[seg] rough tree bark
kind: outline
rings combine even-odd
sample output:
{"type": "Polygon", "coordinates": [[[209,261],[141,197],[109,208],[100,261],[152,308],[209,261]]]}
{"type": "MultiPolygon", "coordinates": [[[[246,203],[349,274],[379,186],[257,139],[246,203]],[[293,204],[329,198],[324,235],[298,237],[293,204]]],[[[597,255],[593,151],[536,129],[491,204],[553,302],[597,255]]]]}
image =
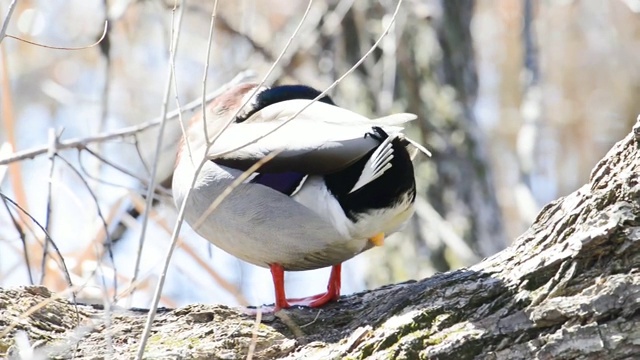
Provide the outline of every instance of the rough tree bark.
{"type": "MultiPolygon", "coordinates": [[[[255,359],[296,358],[338,359],[344,358],[513,359],[624,359],[640,354],[640,132],[640,116],[633,131],[615,146],[594,168],[589,183],[574,193],[545,206],[530,229],[505,250],[472,267],[440,274],[423,280],[393,285],[358,294],[342,297],[340,301],[318,310],[301,308],[283,311],[256,325],[254,318],[228,307],[216,305],[194,305],[158,312],[145,356],[152,358],[245,358],[253,342],[255,359]]],[[[37,352],[53,357],[99,358],[104,357],[128,358],[133,357],[146,315],[144,310],[114,310],[108,317],[103,310],[88,306],[73,306],[69,301],[56,298],[43,287],[0,290],[0,355],[14,356],[21,347],[13,345],[18,331],[26,332],[37,352]]]]}

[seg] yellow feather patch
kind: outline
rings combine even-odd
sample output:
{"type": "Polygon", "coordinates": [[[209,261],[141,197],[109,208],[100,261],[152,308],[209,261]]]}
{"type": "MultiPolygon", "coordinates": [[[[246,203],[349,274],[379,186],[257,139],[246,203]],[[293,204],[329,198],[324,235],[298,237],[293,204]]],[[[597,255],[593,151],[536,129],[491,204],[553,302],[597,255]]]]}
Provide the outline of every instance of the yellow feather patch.
{"type": "Polygon", "coordinates": [[[373,236],[374,237],[369,238],[369,240],[373,245],[378,246],[383,246],[384,244],[385,234],[383,233],[379,233],[373,236]]]}

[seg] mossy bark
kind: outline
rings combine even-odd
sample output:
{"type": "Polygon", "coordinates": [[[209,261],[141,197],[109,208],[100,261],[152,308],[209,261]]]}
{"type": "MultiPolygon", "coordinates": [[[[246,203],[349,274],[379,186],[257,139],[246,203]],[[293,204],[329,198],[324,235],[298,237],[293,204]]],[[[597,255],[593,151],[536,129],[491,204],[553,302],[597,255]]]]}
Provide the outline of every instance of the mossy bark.
{"type": "MultiPolygon", "coordinates": [[[[317,310],[302,308],[283,311],[274,316],[267,316],[256,326],[255,319],[235,309],[217,305],[192,305],[173,310],[162,309],[156,317],[146,353],[147,358],[245,358],[251,346],[255,345],[254,359],[295,358],[340,359],[384,358],[471,359],[619,359],[640,355],[640,165],[640,118],[632,132],[615,146],[594,168],[589,183],[570,195],[548,204],[540,213],[532,227],[510,247],[472,267],[439,274],[426,279],[383,287],[375,290],[344,297],[338,302],[317,310]]],[[[110,312],[56,298],[43,287],[25,287],[0,290],[0,356],[14,356],[29,349],[15,344],[20,331],[26,333],[37,354],[58,358],[130,358],[134,355],[147,311],[115,309],[110,312]]]]}

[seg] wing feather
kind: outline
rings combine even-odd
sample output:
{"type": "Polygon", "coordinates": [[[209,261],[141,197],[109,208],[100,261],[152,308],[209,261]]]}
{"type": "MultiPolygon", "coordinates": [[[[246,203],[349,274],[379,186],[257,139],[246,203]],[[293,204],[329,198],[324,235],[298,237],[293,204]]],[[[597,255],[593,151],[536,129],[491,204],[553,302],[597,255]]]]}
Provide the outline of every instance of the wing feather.
{"type": "Polygon", "coordinates": [[[233,124],[226,129],[210,149],[207,157],[218,164],[243,170],[247,169],[256,162],[274,151],[281,151],[276,157],[261,167],[260,172],[273,172],[294,171],[314,175],[328,174],[342,170],[362,157],[379,145],[379,141],[363,136],[375,126],[381,126],[388,134],[396,134],[402,132],[400,125],[416,118],[414,114],[396,114],[372,120],[368,118],[343,108],[319,102],[312,103],[308,100],[295,99],[276,103],[263,108],[241,123],[233,124]],[[286,121],[307,105],[310,105],[292,120],[286,121]]]}
{"type": "Polygon", "coordinates": [[[357,181],[349,192],[350,193],[354,192],[375,180],[381,176],[392,167],[391,161],[394,157],[394,152],[392,142],[398,135],[393,136],[388,136],[375,150],[365,164],[361,174],[357,181]]]}

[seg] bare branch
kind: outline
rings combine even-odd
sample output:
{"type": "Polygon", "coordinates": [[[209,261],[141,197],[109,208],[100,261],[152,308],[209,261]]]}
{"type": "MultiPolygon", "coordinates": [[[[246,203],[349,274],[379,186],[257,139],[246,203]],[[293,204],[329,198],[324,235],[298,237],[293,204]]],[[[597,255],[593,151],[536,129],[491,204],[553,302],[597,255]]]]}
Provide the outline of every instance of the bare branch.
{"type": "Polygon", "coordinates": [[[258,336],[258,332],[261,324],[262,318],[262,313],[261,308],[258,308],[256,314],[254,325],[252,332],[252,338],[248,351],[247,355],[246,360],[252,360],[255,350],[257,344],[258,336]]]}
{"type": "MultiPolygon", "coordinates": [[[[89,184],[82,175],[69,161],[62,157],[58,156],[73,172],[79,179],[84,185],[95,204],[98,217],[101,221],[103,229],[106,235],[106,240],[104,245],[107,249],[111,261],[115,266],[115,263],[112,248],[112,244],[108,230],[107,222],[100,208],[98,199],[95,193],[91,188],[89,184]]],[[[117,271],[114,265],[114,279],[113,277],[114,286],[117,290],[117,271]]]]}
{"type": "MultiPolygon", "coordinates": [[[[204,100],[206,94],[206,90],[211,51],[213,40],[215,26],[215,22],[217,15],[218,0],[215,0],[212,12],[210,24],[209,35],[206,50],[204,73],[202,83],[202,96],[204,100]]],[[[206,118],[206,105],[207,103],[203,101],[202,104],[202,111],[203,125],[204,135],[207,142],[209,138],[208,133],[208,128],[206,118]]],[[[190,145],[188,141],[186,143],[187,148],[189,151],[189,156],[192,157],[190,145]]],[[[183,125],[183,136],[187,139],[186,133],[183,125]]]]}
{"type": "MultiPolygon", "coordinates": [[[[186,243],[180,238],[178,246],[179,247],[195,260],[195,262],[205,270],[217,284],[233,296],[240,305],[249,305],[249,303],[238,287],[228,281],[210,266],[210,264],[201,257],[196,250],[186,243]]],[[[152,220],[153,220],[170,235],[172,234],[172,230],[165,219],[160,216],[153,208],[150,214],[152,220]]],[[[140,213],[144,212],[145,201],[137,194],[131,192],[129,196],[136,210],[140,213]]]]}
{"type": "Polygon", "coordinates": [[[9,6],[8,10],[3,22],[2,27],[0,30],[0,43],[1,43],[3,39],[7,36],[6,33],[9,23],[14,11],[17,4],[17,0],[12,0],[12,1],[9,6]]]}
{"type": "MultiPolygon", "coordinates": [[[[0,73],[0,78],[2,90],[0,93],[2,113],[2,119],[4,124],[6,137],[7,141],[14,150],[17,144],[16,133],[16,120],[13,105],[11,81],[5,48],[0,46],[0,57],[1,62],[0,73]]],[[[21,204],[26,208],[28,207],[26,192],[24,188],[24,182],[22,174],[22,168],[13,163],[9,168],[9,174],[12,190],[15,195],[16,201],[21,204]]],[[[23,212],[18,212],[18,216],[24,226],[29,226],[29,219],[23,212]]],[[[8,26],[9,18],[14,9],[10,8],[4,23],[3,27],[8,26]]],[[[17,1],[11,3],[13,7],[17,1]]]]}
{"type": "MultiPolygon", "coordinates": [[[[49,128],[49,148],[48,152],[49,160],[49,173],[47,185],[47,200],[45,220],[45,228],[48,233],[51,233],[52,213],[51,211],[52,207],[52,191],[53,177],[55,166],[55,159],[57,152],[57,146],[58,138],[54,128],[49,128]]],[[[41,267],[40,284],[44,284],[44,280],[46,275],[46,261],[48,253],[49,239],[45,238],[42,254],[41,267]]]]}
{"type": "MultiPolygon", "coordinates": [[[[149,217],[149,213],[152,206],[153,198],[156,182],[156,177],[158,165],[162,150],[163,136],[167,121],[168,103],[172,84],[175,80],[175,69],[174,65],[181,32],[181,26],[184,13],[184,8],[185,0],[181,0],[181,5],[178,14],[177,22],[175,15],[175,8],[174,6],[171,28],[171,38],[169,64],[169,72],[161,109],[160,124],[160,128],[157,137],[157,142],[153,159],[149,185],[147,190],[146,207],[143,217],[142,224],[133,276],[131,282],[134,283],[137,278],[141,261],[141,256],[145,240],[149,217]]],[[[144,346],[141,346],[137,355],[141,358],[144,352],[144,346]]],[[[180,108],[177,112],[180,113],[180,108]]]]}
{"type": "MultiPolygon", "coordinates": [[[[60,47],[47,45],[34,42],[14,36],[7,34],[4,35],[8,38],[10,38],[26,43],[40,47],[51,49],[60,50],[69,50],[73,51],[78,50],[82,50],[97,46],[105,37],[107,33],[108,25],[108,21],[105,21],[104,29],[102,34],[100,38],[94,43],[90,45],[78,47],[60,47]]],[[[1,37],[0,40],[1,42],[1,37]]]]}
{"type": "MultiPolygon", "coordinates": [[[[98,143],[113,140],[126,138],[159,125],[162,119],[159,117],[152,120],[136,125],[127,127],[114,131],[92,136],[61,141],[58,145],[58,150],[63,150],[72,148],[81,149],[92,143],[98,143]]],[[[27,159],[31,159],[37,156],[45,154],[49,150],[47,145],[12,153],[13,154],[4,158],[0,159],[0,166],[27,159]]],[[[216,98],[226,91],[230,88],[255,76],[254,71],[244,71],[238,75],[228,83],[222,86],[217,90],[209,94],[205,100],[210,101],[216,98]]],[[[191,111],[201,106],[201,99],[197,99],[184,106],[183,111],[191,111]]],[[[178,109],[167,113],[167,120],[176,120],[180,111],[178,109]]]]}
{"type": "MultiPolygon", "coordinates": [[[[24,214],[31,219],[32,222],[43,232],[54,249],[59,259],[59,265],[63,271],[68,284],[71,288],[73,286],[69,271],[67,267],[61,252],[56,244],[50,236],[42,225],[30,214],[22,207],[17,203],[7,196],[0,192],[0,197],[5,201],[10,203],[14,206],[24,214]]],[[[75,295],[75,291],[73,294],[73,302],[76,303],[75,295]]]]}
{"type": "MultiPolygon", "coordinates": [[[[137,175],[123,167],[109,160],[87,147],[82,149],[87,152],[103,163],[139,181],[143,185],[148,188],[149,186],[149,181],[137,175]]],[[[161,186],[157,186],[156,190],[159,194],[170,196],[170,192],[165,188],[161,186]]],[[[90,177],[97,181],[111,185],[115,186],[124,187],[123,185],[114,184],[108,183],[101,179],[96,178],[85,171],[85,174],[90,177]]]]}
{"type": "MultiPolygon", "coordinates": [[[[181,0],[178,16],[177,27],[175,21],[175,12],[177,4],[177,0],[172,11],[172,20],[171,35],[169,77],[168,75],[166,90],[163,101],[160,127],[150,180],[150,185],[147,194],[147,201],[143,220],[138,249],[132,282],[133,284],[137,277],[139,269],[142,250],[152,204],[152,200],[155,183],[155,177],[162,148],[162,136],[166,125],[168,100],[171,88],[171,84],[175,77],[174,66],[175,58],[181,32],[181,28],[185,5],[185,0],[181,0]]],[[[136,356],[136,359],[142,359],[144,354],[146,342],[150,332],[153,317],[149,316],[143,332],[136,356]]],[[[155,307],[159,301],[164,278],[163,273],[160,278],[158,287],[154,297],[155,307]]]]}
{"type": "Polygon", "coordinates": [[[31,285],[35,284],[30,261],[28,248],[27,243],[26,235],[20,224],[9,208],[8,201],[2,196],[2,202],[8,214],[11,219],[12,223],[18,234],[23,248],[22,252],[27,270],[29,281],[31,285]]]}
{"type": "Polygon", "coordinates": [[[242,110],[251,100],[265,83],[283,57],[285,55],[293,40],[299,32],[309,13],[314,0],[310,0],[306,9],[298,25],[288,40],[283,49],[263,78],[253,91],[250,96],[247,97],[245,101],[227,121],[223,127],[218,132],[213,139],[206,139],[208,145],[205,153],[207,153],[212,144],[216,141],[234,120],[242,110]]]}

